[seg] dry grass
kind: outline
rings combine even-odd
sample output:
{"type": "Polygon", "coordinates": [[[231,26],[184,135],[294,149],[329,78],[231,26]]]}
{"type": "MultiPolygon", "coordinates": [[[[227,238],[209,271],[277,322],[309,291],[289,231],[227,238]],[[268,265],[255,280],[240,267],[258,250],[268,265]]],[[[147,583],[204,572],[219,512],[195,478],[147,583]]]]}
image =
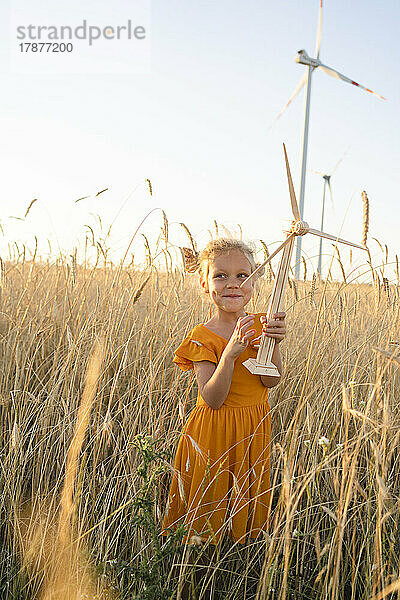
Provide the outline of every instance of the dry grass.
{"type": "MultiPolygon", "coordinates": [[[[74,434],[88,362],[95,339],[105,339],[105,352],[79,464],[75,462],[73,503],[67,502],[74,535],[86,544],[88,560],[95,564],[113,561],[135,563],[146,551],[146,535],[131,528],[131,503],[138,491],[137,454],[131,440],[140,432],[153,436],[161,448],[174,451],[182,424],[182,407],[187,413],[194,405],[196,390],[192,380],[176,371],[171,362],[173,351],[189,330],[208,315],[208,302],[199,293],[196,279],[171,269],[166,273],[137,271],[133,268],[117,269],[107,263],[100,269],[83,268],[74,258],[72,270],[64,262],[45,264],[26,262],[2,263],[1,375],[1,439],[0,512],[4,543],[0,569],[1,598],[35,598],[43,589],[43,572],[38,561],[38,577],[22,575],[21,546],[25,533],[37,518],[46,532],[54,531],[56,513],[65,483],[65,464],[74,434]],[[50,511],[44,519],[43,505],[50,511]]],[[[284,382],[271,392],[273,431],[273,513],[269,539],[252,542],[240,551],[228,544],[215,557],[208,570],[225,598],[271,598],[364,599],[397,598],[400,548],[399,391],[399,287],[387,284],[385,289],[377,275],[375,285],[345,283],[293,282],[287,292],[288,336],[282,347],[285,372],[284,382]]],[[[153,508],[159,520],[164,510],[170,475],[160,474],[153,508]]],[[[250,309],[265,310],[273,283],[262,283],[250,309]]],[[[162,243],[168,245],[168,225],[164,219],[162,243]]],[[[120,581],[120,590],[129,589],[129,582],[120,581]]]]}

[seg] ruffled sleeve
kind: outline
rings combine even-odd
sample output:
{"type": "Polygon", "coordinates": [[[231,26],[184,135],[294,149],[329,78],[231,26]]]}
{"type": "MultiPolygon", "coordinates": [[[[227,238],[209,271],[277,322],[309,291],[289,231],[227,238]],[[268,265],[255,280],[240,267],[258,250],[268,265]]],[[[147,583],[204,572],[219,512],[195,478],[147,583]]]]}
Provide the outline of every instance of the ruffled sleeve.
{"type": "Polygon", "coordinates": [[[173,361],[181,370],[186,371],[192,369],[194,362],[203,361],[209,361],[218,364],[218,360],[216,352],[206,343],[206,345],[203,340],[196,339],[200,336],[193,331],[182,343],[176,350],[173,361]]]}

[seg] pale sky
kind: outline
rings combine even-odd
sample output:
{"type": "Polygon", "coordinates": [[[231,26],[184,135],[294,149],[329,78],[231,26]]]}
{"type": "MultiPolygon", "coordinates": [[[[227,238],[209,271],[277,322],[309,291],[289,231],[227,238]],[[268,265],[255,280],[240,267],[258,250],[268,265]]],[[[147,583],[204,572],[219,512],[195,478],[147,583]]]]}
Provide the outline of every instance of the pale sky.
{"type": "MultiPolygon", "coordinates": [[[[273,129],[269,128],[305,71],[293,58],[301,47],[314,56],[319,0],[286,0],[278,3],[267,0],[151,1],[149,17],[132,1],[118,0],[118,12],[107,2],[90,0],[77,7],[65,2],[59,13],[59,21],[68,17],[78,25],[85,18],[107,25],[129,19],[146,21],[148,60],[141,72],[102,72],[104,55],[94,47],[86,73],[17,73],[8,56],[17,45],[12,16],[24,7],[23,0],[9,0],[2,3],[3,43],[0,59],[2,73],[1,126],[2,202],[0,244],[1,257],[8,258],[8,243],[18,240],[33,248],[36,233],[42,256],[47,255],[49,238],[54,252],[59,248],[68,253],[76,246],[81,247],[87,223],[101,236],[96,214],[100,215],[105,232],[113,222],[109,243],[116,261],[122,256],[141,218],[155,206],[164,209],[170,222],[170,243],[188,245],[179,223],[185,222],[202,247],[208,240],[214,219],[236,233],[240,222],[245,239],[256,242],[261,238],[273,249],[283,237],[282,228],[291,215],[281,142],[286,143],[297,195],[299,191],[304,99],[302,91],[273,129]],[[33,198],[38,198],[25,222],[8,218],[23,215],[33,198]],[[150,197],[145,179],[151,179],[154,195],[150,197]],[[93,196],[105,187],[110,189],[97,198],[93,196]],[[76,205],[75,199],[91,195],[76,205]]],[[[332,180],[334,211],[328,199],[324,230],[361,243],[362,223],[361,190],[366,189],[371,205],[369,243],[376,264],[380,262],[380,249],[372,237],[389,246],[389,261],[400,251],[399,232],[399,42],[400,4],[392,0],[379,3],[368,0],[325,0],[320,60],[387,98],[387,102],[316,70],[313,75],[307,181],[304,216],[311,226],[319,229],[323,179],[310,169],[326,172],[346,153],[332,180]]],[[[302,246],[311,272],[317,265],[318,239],[308,236],[302,246]]],[[[161,212],[154,212],[140,231],[155,240],[162,222],[161,212]]],[[[49,12],[56,23],[59,7],[49,0],[39,0],[33,5],[39,16],[49,12]]],[[[138,237],[132,246],[136,256],[142,256],[142,240],[138,237]]],[[[333,247],[327,241],[323,265],[328,266],[333,247]]],[[[366,262],[362,251],[353,251],[353,263],[366,262]]],[[[349,271],[347,248],[343,254],[349,271]]]]}

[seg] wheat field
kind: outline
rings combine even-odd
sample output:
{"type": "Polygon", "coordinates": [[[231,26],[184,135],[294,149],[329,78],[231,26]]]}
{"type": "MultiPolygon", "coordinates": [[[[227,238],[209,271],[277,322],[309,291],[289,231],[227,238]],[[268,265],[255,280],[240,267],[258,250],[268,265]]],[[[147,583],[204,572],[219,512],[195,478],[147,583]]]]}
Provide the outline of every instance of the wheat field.
{"type": "MultiPolygon", "coordinates": [[[[184,275],[179,267],[154,268],[117,267],[105,259],[103,266],[80,265],[76,258],[50,261],[28,260],[24,257],[1,263],[1,367],[0,407],[1,447],[0,500],[1,522],[0,593],[1,599],[155,599],[180,598],[188,586],[192,598],[263,599],[351,599],[374,600],[400,597],[400,482],[399,459],[400,413],[400,289],[399,282],[389,283],[376,268],[372,284],[344,281],[291,281],[286,296],[288,335],[281,348],[285,373],[282,383],[270,392],[272,411],[272,516],[269,537],[240,546],[226,540],[208,562],[203,559],[210,550],[201,546],[182,547],[177,536],[165,541],[159,534],[179,432],[195,402],[197,390],[192,375],[179,373],[171,361],[175,349],[191,328],[206,318],[211,308],[200,292],[196,277],[184,275]],[[192,576],[196,562],[207,565],[202,583],[195,590],[192,576]]],[[[268,272],[248,309],[266,311],[272,286],[268,272]]]]}

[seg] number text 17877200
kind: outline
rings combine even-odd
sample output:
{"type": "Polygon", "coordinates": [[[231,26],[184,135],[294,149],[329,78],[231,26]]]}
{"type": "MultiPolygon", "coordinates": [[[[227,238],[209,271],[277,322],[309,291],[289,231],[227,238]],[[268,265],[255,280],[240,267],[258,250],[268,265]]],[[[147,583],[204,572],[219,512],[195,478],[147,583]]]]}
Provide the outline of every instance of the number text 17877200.
{"type": "Polygon", "coordinates": [[[71,43],[40,42],[40,43],[24,42],[19,44],[20,52],[31,52],[35,53],[52,52],[73,52],[73,44],[71,43]]]}

